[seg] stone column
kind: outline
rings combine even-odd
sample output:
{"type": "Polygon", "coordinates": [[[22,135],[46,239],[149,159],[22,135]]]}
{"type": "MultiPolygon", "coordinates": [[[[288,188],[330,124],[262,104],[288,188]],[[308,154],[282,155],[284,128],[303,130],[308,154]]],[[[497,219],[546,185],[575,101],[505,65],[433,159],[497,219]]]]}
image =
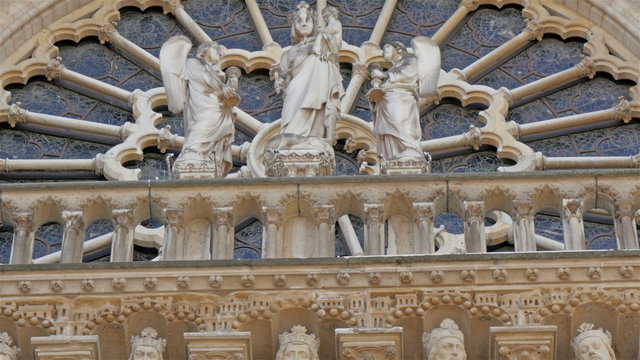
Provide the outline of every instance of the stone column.
{"type": "Polygon", "coordinates": [[[550,326],[499,326],[490,328],[492,336],[492,354],[491,359],[500,360],[517,360],[524,359],[547,360],[556,360],[556,336],[557,328],[554,324],[550,326]]]}
{"type": "Polygon", "coordinates": [[[56,336],[36,337],[32,337],[31,340],[35,360],[100,360],[100,349],[98,335],[73,336],[63,335],[54,335],[56,336]]]}
{"type": "Polygon", "coordinates": [[[134,212],[130,209],[116,209],[112,211],[112,216],[115,227],[113,233],[110,262],[128,262],[133,260],[134,238],[135,231],[134,228],[134,212]]]}
{"type": "Polygon", "coordinates": [[[316,206],[318,225],[318,241],[316,241],[315,248],[314,257],[335,257],[335,237],[334,232],[335,214],[334,205],[324,204],[316,206]]]}
{"type": "Polygon", "coordinates": [[[281,213],[282,209],[274,206],[270,206],[266,207],[263,207],[264,220],[263,225],[263,241],[262,245],[263,253],[263,258],[276,258],[281,251],[282,246],[280,245],[282,232],[281,229],[282,222],[281,213]]]}
{"type": "Polygon", "coordinates": [[[13,219],[12,219],[14,228],[11,254],[10,259],[10,264],[28,264],[32,262],[34,242],[34,235],[33,212],[19,212],[13,214],[13,219]]]}
{"type": "Polygon", "coordinates": [[[183,213],[183,208],[164,208],[163,213],[164,217],[165,235],[163,251],[163,260],[182,260],[184,251],[183,213]]]}
{"type": "Polygon", "coordinates": [[[234,249],[234,232],[233,211],[232,207],[213,208],[213,216],[215,233],[214,234],[213,239],[211,259],[233,259],[234,249]]]}
{"type": "Polygon", "coordinates": [[[513,205],[514,207],[514,214],[513,229],[515,252],[536,251],[537,247],[536,246],[534,225],[533,216],[533,204],[528,201],[515,201],[513,205]]]}
{"type": "Polygon", "coordinates": [[[353,64],[352,71],[352,77],[346,90],[344,95],[341,100],[341,112],[346,113],[350,112],[360,92],[361,87],[368,76],[368,71],[366,63],[356,62],[358,63],[353,64]]]}
{"type": "Polygon", "coordinates": [[[252,359],[251,342],[251,332],[217,332],[188,332],[184,333],[184,337],[187,349],[188,359],[193,360],[225,359],[244,360],[248,360],[252,359]]]}
{"type": "Polygon", "coordinates": [[[163,12],[166,14],[171,13],[175,16],[178,21],[199,43],[203,43],[212,40],[209,36],[185,10],[179,0],[162,0],[163,12]]]}
{"type": "Polygon", "coordinates": [[[467,253],[486,253],[486,238],[484,222],[484,202],[480,201],[465,201],[464,206],[465,210],[464,227],[465,245],[467,253]]]}
{"type": "Polygon", "coordinates": [[[586,249],[583,219],[583,201],[579,199],[563,199],[562,219],[565,244],[565,250],[584,250],[586,249]]]}
{"type": "Polygon", "coordinates": [[[83,211],[70,211],[66,210],[62,212],[62,216],[64,223],[64,232],[62,240],[61,263],[81,263],[83,255],[84,233],[83,211]]]}
{"type": "Polygon", "coordinates": [[[639,249],[638,236],[636,228],[636,223],[633,210],[631,204],[627,202],[617,202],[615,208],[615,229],[618,246],[618,249],[639,249]]]}
{"type": "Polygon", "coordinates": [[[435,252],[434,220],[433,214],[434,210],[433,203],[429,202],[417,202],[413,204],[415,212],[415,220],[418,231],[418,240],[413,247],[416,254],[431,254],[435,252]]]}
{"type": "Polygon", "coordinates": [[[362,359],[373,360],[403,360],[402,335],[402,327],[395,327],[390,329],[378,328],[361,328],[357,329],[347,328],[339,328],[335,330],[336,338],[336,359],[343,360],[358,360],[362,359]]]}
{"type": "Polygon", "coordinates": [[[364,205],[365,219],[365,239],[364,243],[365,247],[365,255],[385,255],[384,216],[384,205],[377,203],[368,203],[364,205]]]}
{"type": "Polygon", "coordinates": [[[117,22],[111,22],[101,26],[98,30],[98,35],[100,43],[110,42],[111,44],[127,53],[137,60],[154,70],[160,72],[160,66],[159,59],[154,56],[128,39],[122,36],[117,30],[117,22]]]}

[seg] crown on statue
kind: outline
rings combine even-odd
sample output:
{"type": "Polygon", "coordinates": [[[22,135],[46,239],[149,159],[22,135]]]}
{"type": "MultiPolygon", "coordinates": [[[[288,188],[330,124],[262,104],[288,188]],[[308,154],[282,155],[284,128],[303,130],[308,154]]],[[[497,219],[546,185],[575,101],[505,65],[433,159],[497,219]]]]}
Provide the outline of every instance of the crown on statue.
{"type": "Polygon", "coordinates": [[[156,330],[150,327],[142,329],[141,336],[132,336],[131,341],[132,349],[135,349],[139,346],[151,346],[155,348],[159,353],[163,352],[166,345],[166,339],[158,338],[158,334],[156,330]]]}
{"type": "Polygon", "coordinates": [[[464,344],[464,335],[455,322],[449,318],[445,318],[441,323],[439,328],[434,329],[431,333],[423,333],[423,343],[427,351],[430,351],[437,343],[443,339],[448,338],[453,338],[457,339],[464,344]]]}
{"type": "Polygon", "coordinates": [[[9,334],[3,331],[0,335],[0,354],[8,355],[11,360],[18,360],[19,354],[20,354],[20,350],[17,346],[13,346],[13,340],[9,334]]]}
{"type": "Polygon", "coordinates": [[[307,334],[307,329],[303,326],[297,325],[292,327],[291,331],[279,335],[279,343],[282,348],[285,344],[294,343],[300,343],[308,345],[313,351],[317,351],[319,347],[319,344],[314,334],[307,334]]]}
{"type": "Polygon", "coordinates": [[[584,339],[588,337],[596,337],[602,340],[603,343],[611,347],[612,337],[611,332],[606,331],[601,328],[595,329],[595,325],[591,323],[582,323],[578,328],[578,334],[573,340],[573,345],[578,344],[584,339]]]}

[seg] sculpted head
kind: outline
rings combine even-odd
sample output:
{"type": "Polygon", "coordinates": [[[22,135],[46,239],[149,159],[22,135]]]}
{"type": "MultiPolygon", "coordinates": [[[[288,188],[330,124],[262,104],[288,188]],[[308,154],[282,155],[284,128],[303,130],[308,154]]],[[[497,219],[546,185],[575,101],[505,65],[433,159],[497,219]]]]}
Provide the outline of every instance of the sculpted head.
{"type": "Polygon", "coordinates": [[[616,357],[611,345],[612,340],[610,332],[600,328],[594,330],[594,324],[584,323],[578,327],[578,335],[572,340],[572,344],[576,360],[615,360],[616,357]]]}
{"type": "Polygon", "coordinates": [[[423,343],[426,360],[466,360],[466,354],[464,346],[464,335],[457,325],[453,320],[446,318],[441,322],[440,327],[435,329],[430,333],[423,333],[423,343]]]}
{"type": "Polygon", "coordinates": [[[322,10],[322,16],[325,23],[328,23],[334,20],[338,19],[339,14],[339,10],[335,7],[331,6],[328,6],[322,10]]]}
{"type": "Polygon", "coordinates": [[[275,360],[319,360],[318,353],[319,343],[314,335],[306,334],[307,329],[303,326],[296,325],[290,331],[279,335],[279,348],[275,360]]]}
{"type": "Polygon", "coordinates": [[[17,346],[13,346],[13,339],[5,331],[0,334],[0,360],[18,360],[20,354],[20,350],[17,346]]]}
{"type": "Polygon", "coordinates": [[[289,20],[292,26],[291,34],[293,43],[297,43],[315,34],[315,19],[316,15],[315,11],[311,8],[307,2],[301,1],[296,7],[296,11],[289,15],[289,20]]]}
{"type": "Polygon", "coordinates": [[[131,340],[132,350],[129,360],[162,360],[163,356],[163,352],[166,345],[166,339],[159,338],[156,330],[149,327],[142,330],[141,336],[132,336],[131,340]]]}
{"type": "Polygon", "coordinates": [[[196,53],[196,57],[201,59],[208,63],[213,65],[217,64],[221,57],[224,55],[226,48],[216,42],[212,41],[207,41],[198,46],[196,53]]]}

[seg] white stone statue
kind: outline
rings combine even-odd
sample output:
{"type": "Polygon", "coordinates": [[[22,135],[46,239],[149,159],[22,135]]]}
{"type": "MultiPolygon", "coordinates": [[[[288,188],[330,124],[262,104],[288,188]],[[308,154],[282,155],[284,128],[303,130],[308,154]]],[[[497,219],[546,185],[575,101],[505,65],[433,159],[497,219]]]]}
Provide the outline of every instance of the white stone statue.
{"type": "Polygon", "coordinates": [[[575,357],[576,360],[615,360],[616,358],[615,354],[612,348],[612,342],[611,333],[600,328],[598,329],[594,329],[594,324],[588,323],[583,323],[578,328],[578,334],[572,341],[572,345],[575,357]]]}
{"type": "Polygon", "coordinates": [[[383,46],[383,57],[391,66],[383,77],[378,67],[372,67],[372,88],[368,94],[372,109],[372,115],[377,141],[378,152],[383,159],[389,161],[404,161],[425,162],[425,156],[420,145],[421,135],[419,102],[421,98],[437,95],[437,86],[440,70],[440,51],[438,45],[429,38],[421,36],[412,39],[413,54],[410,54],[401,42],[392,42],[383,46]],[[381,79],[386,79],[381,85],[381,79]]]}
{"type": "Polygon", "coordinates": [[[176,114],[183,112],[185,140],[182,150],[174,165],[174,171],[180,178],[180,173],[200,170],[205,171],[215,169],[215,177],[224,177],[232,167],[231,145],[234,139],[234,125],[235,115],[232,107],[238,104],[239,100],[237,85],[240,70],[236,68],[229,68],[226,75],[220,69],[218,63],[225,51],[225,47],[214,42],[207,42],[197,47],[196,58],[186,58],[192,46],[191,40],[183,36],[174,36],[162,46],[160,53],[160,62],[163,81],[166,91],[169,110],[176,114]]]}
{"type": "Polygon", "coordinates": [[[338,18],[338,10],[334,7],[324,8],[322,14],[326,26],[315,29],[315,13],[306,2],[302,1],[297,6],[297,10],[291,15],[293,46],[282,55],[280,62],[273,66],[271,73],[275,83],[276,92],[283,91],[283,102],[281,128],[281,133],[303,136],[314,136],[325,139],[332,144],[336,122],[339,116],[340,99],[344,92],[341,76],[339,70],[338,55],[342,42],[342,26],[338,18]]]}
{"type": "Polygon", "coordinates": [[[140,336],[131,336],[131,352],[129,360],[163,360],[163,354],[166,344],[166,339],[158,338],[158,334],[155,329],[148,327],[143,329],[140,336]]]}
{"type": "Polygon", "coordinates": [[[303,326],[297,325],[292,327],[291,331],[279,335],[279,348],[276,354],[275,360],[319,360],[318,352],[319,342],[314,335],[307,334],[307,329],[303,326]]]}
{"type": "Polygon", "coordinates": [[[9,334],[3,331],[0,335],[0,360],[19,360],[20,350],[17,346],[13,346],[13,340],[9,334]]]}
{"type": "Polygon", "coordinates": [[[467,360],[464,344],[464,335],[457,325],[453,320],[446,318],[441,322],[440,327],[435,329],[430,333],[424,333],[422,338],[426,360],[467,360]]]}

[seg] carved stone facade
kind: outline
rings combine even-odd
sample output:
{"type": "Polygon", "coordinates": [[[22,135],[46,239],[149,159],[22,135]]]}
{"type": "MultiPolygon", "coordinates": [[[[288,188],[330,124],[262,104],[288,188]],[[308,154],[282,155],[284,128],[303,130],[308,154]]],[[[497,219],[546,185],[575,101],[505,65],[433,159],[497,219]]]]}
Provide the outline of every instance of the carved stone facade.
{"type": "MultiPolygon", "coordinates": [[[[432,36],[439,45],[474,11],[522,8],[523,28],[464,68],[441,71],[437,93],[418,101],[421,112],[447,100],[480,107],[476,125],[465,126],[458,135],[420,141],[421,150],[434,156],[427,161],[380,159],[373,126],[352,112],[370,74],[374,89],[385,85],[373,63],[383,60],[382,46],[394,12],[411,2],[388,0],[374,9],[377,17],[367,40],[357,45],[345,40],[337,56],[339,63],[352,65],[349,83],[338,104],[334,143],[324,140],[269,144],[280,134],[281,122],[263,122],[231,103],[237,142],[228,148],[234,167],[224,180],[225,171],[210,162],[185,162],[174,167],[176,181],[121,181],[139,179],[146,154],[155,148],[163,152],[180,150],[186,140],[160,111],[168,103],[163,87],[129,90],[83,74],[63,60],[59,43],[90,40],[126,55],[151,72],[161,72],[158,57],[117,31],[126,8],[148,11],[158,7],[198,44],[212,39],[180,0],[44,0],[0,2],[0,130],[23,131],[46,128],[57,134],[77,133],[109,143],[104,152],[79,159],[13,158],[10,152],[0,163],[0,230],[10,235],[8,264],[0,264],[0,360],[114,360],[151,358],[169,360],[292,360],[423,360],[452,355],[460,359],[580,359],[595,352],[603,359],[636,360],[640,351],[640,243],[637,236],[640,219],[640,156],[636,149],[625,156],[550,156],[534,151],[524,140],[582,127],[597,127],[612,121],[634,125],[640,116],[638,5],[634,1],[512,0],[462,0],[432,36]],[[510,110],[536,95],[572,83],[591,80],[605,73],[630,85],[629,96],[616,99],[611,108],[535,122],[509,121],[510,110]],[[549,38],[584,39],[583,56],[565,70],[507,89],[477,85],[476,80],[526,45],[549,38]],[[39,77],[48,84],[64,84],[80,94],[91,94],[129,112],[132,120],[119,126],[37,111],[12,99],[12,90],[39,77]],[[427,174],[443,155],[491,148],[505,164],[489,174],[427,174]],[[4,184],[5,175],[44,174],[61,170],[105,178],[103,182],[4,184]],[[609,214],[617,251],[587,251],[585,222],[609,214]],[[235,260],[237,226],[252,218],[260,238],[258,260],[235,260]],[[59,247],[38,258],[38,230],[50,223],[60,224],[59,247]],[[550,210],[557,215],[561,242],[536,233],[536,215],[550,210]],[[339,167],[337,151],[352,155],[358,176],[332,177],[339,167]],[[86,234],[91,224],[101,218],[112,225],[112,230],[95,238],[86,234]],[[459,216],[459,234],[437,226],[439,216],[459,216]],[[135,262],[138,247],[159,250],[150,262],[135,262]],[[106,263],[82,264],[97,253],[109,253],[106,263]],[[336,257],[339,238],[348,256],[336,257]],[[488,252],[502,243],[511,253],[488,252]]],[[[231,83],[255,71],[264,73],[281,60],[286,47],[273,39],[280,30],[267,27],[266,1],[238,1],[255,27],[258,50],[229,49],[219,62],[219,69],[234,69],[231,83]]],[[[328,1],[316,1],[318,23],[323,31],[322,10],[328,1]]]]}

